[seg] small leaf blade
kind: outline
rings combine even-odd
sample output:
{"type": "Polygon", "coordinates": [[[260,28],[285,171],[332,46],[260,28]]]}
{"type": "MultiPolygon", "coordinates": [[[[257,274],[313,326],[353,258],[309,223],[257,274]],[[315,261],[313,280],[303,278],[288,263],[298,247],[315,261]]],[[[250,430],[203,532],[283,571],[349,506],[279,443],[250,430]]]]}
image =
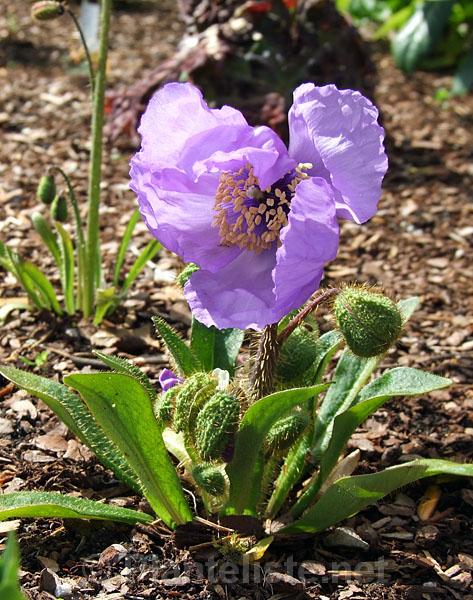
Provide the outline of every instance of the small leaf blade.
{"type": "Polygon", "coordinates": [[[193,352],[181,338],[174,328],[169,325],[161,317],[153,316],[152,320],[158,335],[171,356],[180,375],[188,376],[198,371],[202,371],[202,365],[193,352]]]}
{"type": "Polygon", "coordinates": [[[380,499],[399,488],[421,479],[443,474],[460,476],[473,477],[473,464],[460,464],[445,460],[431,459],[420,459],[414,461],[388,468],[378,473],[341,478],[331,486],[318,502],[312,507],[298,520],[280,530],[280,534],[315,533],[324,530],[356,514],[363,509],[375,503],[380,499]]]}
{"type": "Polygon", "coordinates": [[[116,521],[129,524],[144,523],[149,523],[153,521],[153,516],[144,513],[87,499],[51,492],[31,491],[4,494],[0,495],[0,521],[12,518],[40,518],[95,519],[116,521]]]}
{"type": "Polygon", "coordinates": [[[123,292],[127,291],[131,286],[145,266],[148,261],[152,260],[162,247],[160,243],[155,240],[151,240],[145,247],[138,256],[129,271],[122,286],[123,292]]]}
{"type": "Polygon", "coordinates": [[[128,248],[135,228],[140,218],[140,213],[138,209],[135,209],[128,223],[121,241],[117,254],[114,271],[112,283],[113,286],[118,286],[121,270],[123,266],[128,248]]]}

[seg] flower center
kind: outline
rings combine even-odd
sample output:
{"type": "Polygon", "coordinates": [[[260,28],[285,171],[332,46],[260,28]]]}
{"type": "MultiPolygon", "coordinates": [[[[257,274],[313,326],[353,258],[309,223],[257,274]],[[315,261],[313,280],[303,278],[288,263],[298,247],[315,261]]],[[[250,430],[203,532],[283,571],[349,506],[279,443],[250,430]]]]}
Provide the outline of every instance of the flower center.
{"type": "Polygon", "coordinates": [[[309,177],[304,171],[313,165],[301,164],[289,172],[271,186],[262,190],[250,164],[246,164],[237,171],[233,172],[225,172],[221,174],[216,194],[215,208],[216,214],[212,225],[218,227],[222,245],[231,246],[235,245],[258,253],[271,247],[274,242],[280,243],[279,237],[281,228],[287,225],[291,199],[299,182],[309,177]]]}

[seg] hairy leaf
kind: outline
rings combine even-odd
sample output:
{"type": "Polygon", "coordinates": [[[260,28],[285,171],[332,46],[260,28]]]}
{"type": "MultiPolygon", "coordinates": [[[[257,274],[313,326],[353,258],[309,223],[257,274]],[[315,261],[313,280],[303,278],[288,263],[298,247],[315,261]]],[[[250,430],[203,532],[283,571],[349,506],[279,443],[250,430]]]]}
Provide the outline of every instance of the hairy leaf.
{"type": "Polygon", "coordinates": [[[131,524],[153,522],[153,517],[144,513],[87,499],[52,492],[26,491],[0,495],[0,520],[5,520],[11,518],[51,518],[94,519],[109,520],[131,524]]]}
{"type": "Polygon", "coordinates": [[[188,376],[198,371],[202,371],[202,366],[192,350],[186,344],[181,338],[175,329],[168,325],[161,317],[153,316],[152,320],[158,335],[168,351],[180,375],[188,376]]]}
{"type": "Polygon", "coordinates": [[[76,374],[67,376],[64,382],[79,392],[97,421],[110,438],[120,450],[139,477],[143,487],[143,492],[156,514],[170,527],[182,524],[193,518],[187,503],[177,474],[171,462],[163,441],[162,433],[163,427],[159,424],[154,415],[151,401],[145,389],[134,377],[117,373],[98,373],[96,374],[76,374]]]}
{"type": "Polygon", "coordinates": [[[424,478],[443,474],[473,477],[473,464],[458,464],[447,460],[427,459],[421,459],[388,468],[378,473],[341,478],[331,486],[318,502],[300,518],[278,532],[283,534],[306,533],[316,533],[334,525],[356,514],[361,510],[375,503],[386,495],[403,486],[424,478]]]}
{"type": "Polygon", "coordinates": [[[140,491],[141,487],[139,480],[116,447],[111,445],[105,434],[97,424],[80,398],[65,386],[52,380],[8,366],[0,365],[0,373],[7,379],[36,397],[42,400],[79,439],[92,450],[103,465],[111,469],[118,478],[136,491],[140,491]]]}

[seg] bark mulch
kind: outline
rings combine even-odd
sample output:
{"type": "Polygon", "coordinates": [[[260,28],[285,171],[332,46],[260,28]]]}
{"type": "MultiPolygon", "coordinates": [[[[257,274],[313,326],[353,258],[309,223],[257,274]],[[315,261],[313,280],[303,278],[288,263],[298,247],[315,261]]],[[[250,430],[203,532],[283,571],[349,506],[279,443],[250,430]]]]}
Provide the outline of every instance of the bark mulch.
{"type": "MultiPolygon", "coordinates": [[[[473,372],[472,267],[473,97],[438,104],[433,92],[450,79],[422,72],[406,77],[396,70],[385,50],[375,47],[369,49],[378,73],[374,96],[386,128],[390,166],[378,215],[362,227],[344,223],[339,257],[327,270],[328,285],[355,280],[380,284],[395,298],[418,294],[423,302],[394,351],[386,357],[385,366],[397,363],[426,369],[453,378],[452,388],[419,398],[389,402],[356,433],[350,446],[363,454],[359,472],[371,472],[418,456],[446,458],[463,462],[472,460],[473,372]]],[[[421,522],[416,511],[429,482],[410,486],[343,524],[350,532],[338,532],[351,547],[345,547],[330,533],[298,541],[291,547],[270,549],[268,561],[233,574],[226,555],[210,544],[191,551],[177,549],[168,531],[152,528],[55,521],[23,521],[19,529],[22,558],[22,583],[31,598],[190,598],[323,598],[358,599],[473,598],[471,587],[473,567],[472,520],[473,490],[469,481],[439,482],[440,498],[431,518],[421,522]]],[[[41,210],[35,199],[35,187],[46,166],[56,163],[72,174],[80,196],[84,197],[87,175],[89,106],[86,74],[77,62],[78,42],[68,21],[39,26],[30,22],[27,3],[2,3],[0,10],[0,237],[51,274],[55,272],[28,220],[33,210],[41,210]]],[[[187,307],[173,281],[180,264],[164,252],[147,269],[119,312],[98,330],[77,319],[53,319],[48,315],[12,312],[0,330],[0,361],[20,366],[36,361],[35,372],[56,378],[75,370],[97,368],[92,347],[120,352],[136,361],[154,380],[166,358],[151,332],[149,316],[159,313],[185,332],[190,322],[187,307]]],[[[3,492],[32,489],[56,490],[146,509],[146,505],[122,486],[71,436],[44,405],[20,391],[2,387],[0,416],[0,486],[3,492]]],[[[131,84],[172,54],[184,26],[177,20],[173,2],[162,2],[155,11],[116,10],[113,18],[109,75],[112,88],[131,84]]],[[[111,147],[106,151],[102,211],[102,248],[107,269],[111,270],[119,239],[135,203],[127,181],[129,150],[111,147]]],[[[0,280],[0,307],[23,294],[11,277],[2,273],[0,280]]],[[[150,239],[142,224],[131,246],[134,254],[150,239]]],[[[328,316],[321,313],[322,327],[328,326],[328,316]]]]}

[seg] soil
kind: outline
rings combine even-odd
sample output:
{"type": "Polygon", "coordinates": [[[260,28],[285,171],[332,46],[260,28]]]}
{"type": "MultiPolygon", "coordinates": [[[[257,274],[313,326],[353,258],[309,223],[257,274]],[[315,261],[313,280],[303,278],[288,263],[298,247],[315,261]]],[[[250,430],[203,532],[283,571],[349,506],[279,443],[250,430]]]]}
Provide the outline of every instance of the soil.
{"type": "MultiPolygon", "coordinates": [[[[452,388],[423,397],[390,402],[355,433],[351,447],[361,449],[363,459],[359,472],[371,472],[417,456],[446,458],[461,462],[472,461],[473,407],[473,366],[472,271],[473,97],[458,98],[442,104],[434,99],[436,89],[450,84],[448,75],[421,73],[406,76],[397,71],[385,48],[366,44],[377,73],[374,97],[386,129],[390,166],[378,214],[364,227],[343,223],[339,257],[327,270],[326,284],[333,285],[352,280],[381,284],[392,297],[420,296],[422,305],[383,365],[401,364],[425,369],[453,378],[452,388]]],[[[425,482],[408,487],[344,523],[366,542],[350,549],[331,545],[329,533],[295,542],[294,547],[274,547],[268,554],[269,561],[229,578],[226,558],[211,545],[192,551],[177,549],[170,533],[155,527],[131,527],[50,520],[21,522],[19,533],[22,556],[21,583],[31,598],[73,597],[118,599],[171,598],[349,598],[356,599],[473,598],[471,587],[473,567],[473,489],[469,481],[441,481],[431,492],[440,494],[432,517],[421,522],[416,509],[429,484],[425,482]]],[[[0,237],[52,275],[54,270],[28,220],[34,210],[44,210],[35,199],[36,184],[48,165],[57,164],[72,174],[79,196],[84,199],[87,179],[89,92],[74,30],[67,20],[40,25],[30,22],[27,2],[0,5],[0,158],[0,237]]],[[[185,333],[191,320],[181,293],[172,282],[180,263],[164,251],[145,271],[120,311],[98,330],[78,319],[51,319],[50,315],[13,311],[2,327],[0,360],[21,367],[47,350],[46,361],[33,368],[42,375],[59,377],[74,370],[97,368],[91,348],[103,348],[129,356],[155,379],[167,359],[150,329],[150,316],[159,313],[185,333]]],[[[66,430],[40,401],[0,384],[2,398],[0,422],[0,486],[3,492],[40,488],[78,494],[146,510],[146,504],[118,483],[66,430]]],[[[147,12],[121,8],[113,14],[109,74],[109,87],[128,86],[173,53],[183,29],[170,0],[147,12]]],[[[110,273],[119,241],[136,201],[128,188],[129,148],[111,146],[106,151],[101,215],[104,262],[110,273]]],[[[11,276],[1,273],[0,305],[24,295],[11,276]]],[[[144,225],[140,224],[131,247],[134,255],[150,240],[144,225]]],[[[328,327],[328,315],[320,314],[323,327],[328,327]]]]}

